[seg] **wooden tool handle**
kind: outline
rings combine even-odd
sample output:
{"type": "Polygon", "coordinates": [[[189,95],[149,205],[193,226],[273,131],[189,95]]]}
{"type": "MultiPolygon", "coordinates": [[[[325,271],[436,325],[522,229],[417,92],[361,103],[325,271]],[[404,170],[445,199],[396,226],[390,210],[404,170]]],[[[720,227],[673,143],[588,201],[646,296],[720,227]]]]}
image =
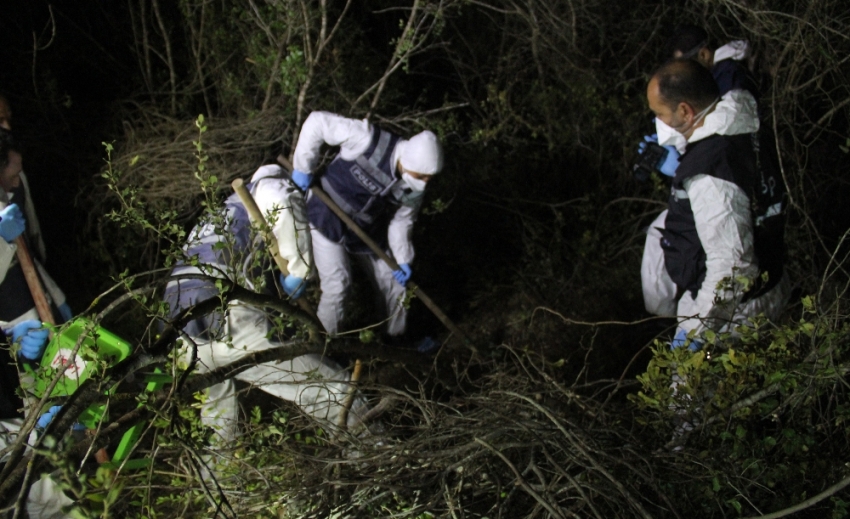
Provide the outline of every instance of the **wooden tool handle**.
{"type": "Polygon", "coordinates": [[[289,274],[287,260],[280,255],[279,248],[277,241],[274,235],[271,231],[261,211],[257,205],[253,197],[245,186],[244,182],[241,178],[237,178],[231,183],[232,187],[239,197],[246,209],[251,220],[258,226],[264,240],[279,270],[285,275],[289,274]]]}
{"type": "Polygon", "coordinates": [[[51,310],[50,305],[45,294],[36,268],[23,237],[19,236],[15,241],[17,249],[16,254],[32,297],[34,301],[40,320],[51,325],[55,325],[56,323],[51,310]]]}
{"type": "MultiPolygon", "coordinates": [[[[232,181],[231,186],[237,194],[248,212],[250,218],[259,229],[268,249],[274,260],[278,268],[284,275],[288,275],[289,273],[287,260],[280,255],[279,247],[276,238],[269,227],[262,213],[251,194],[245,186],[244,182],[240,177],[232,181]]],[[[299,298],[294,301],[317,322],[319,321],[315,311],[304,298],[299,298]]]]}
{"type": "MultiPolygon", "coordinates": [[[[350,230],[356,234],[370,249],[394,271],[400,269],[399,264],[390,256],[367,234],[357,225],[352,218],[348,215],[318,186],[312,186],[310,191],[330,208],[350,230]]],[[[406,284],[435,316],[453,333],[467,342],[470,342],[467,337],[417,284],[411,280],[406,284]]]]}

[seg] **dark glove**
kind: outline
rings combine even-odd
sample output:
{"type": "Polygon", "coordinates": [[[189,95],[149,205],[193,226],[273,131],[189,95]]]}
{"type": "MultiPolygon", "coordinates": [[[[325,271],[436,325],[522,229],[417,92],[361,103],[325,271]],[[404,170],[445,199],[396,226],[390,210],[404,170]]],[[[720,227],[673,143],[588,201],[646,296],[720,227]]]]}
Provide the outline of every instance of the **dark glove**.
{"type": "MultiPolygon", "coordinates": [[[[658,171],[667,176],[674,177],[679,164],[679,159],[680,155],[677,149],[674,146],[666,145],[661,147],[668,151],[664,158],[656,167],[658,171]]],[[[657,134],[644,136],[644,142],[639,143],[639,154],[643,154],[647,146],[646,142],[651,142],[658,143],[658,139],[657,134]]]]}
{"type": "Polygon", "coordinates": [[[46,346],[49,333],[39,320],[26,320],[14,326],[5,333],[11,335],[13,342],[20,343],[20,349],[19,354],[23,357],[30,360],[38,360],[42,355],[46,346]]]}
{"type": "Polygon", "coordinates": [[[302,296],[305,292],[307,283],[304,279],[290,274],[285,276],[280,273],[280,283],[286,294],[294,300],[302,296]]]}
{"type": "Polygon", "coordinates": [[[412,274],[412,270],[409,263],[399,264],[399,270],[392,271],[393,276],[398,283],[405,287],[410,278],[412,274]]]}
{"type": "Polygon", "coordinates": [[[428,354],[433,353],[442,345],[437,341],[428,335],[416,343],[415,348],[419,353],[428,354]]]}
{"type": "Polygon", "coordinates": [[[671,348],[676,349],[684,346],[689,343],[689,350],[694,352],[698,351],[703,348],[703,343],[695,338],[691,339],[688,338],[688,334],[684,329],[679,329],[674,338],[671,342],[671,348]]]}
{"type": "Polygon", "coordinates": [[[292,170],[292,179],[295,184],[304,191],[308,189],[313,180],[313,176],[311,173],[307,173],[297,170],[292,170]]]}
{"type": "Polygon", "coordinates": [[[23,233],[26,227],[26,221],[24,216],[18,205],[13,203],[0,210],[0,235],[6,242],[10,243],[23,233]]]}

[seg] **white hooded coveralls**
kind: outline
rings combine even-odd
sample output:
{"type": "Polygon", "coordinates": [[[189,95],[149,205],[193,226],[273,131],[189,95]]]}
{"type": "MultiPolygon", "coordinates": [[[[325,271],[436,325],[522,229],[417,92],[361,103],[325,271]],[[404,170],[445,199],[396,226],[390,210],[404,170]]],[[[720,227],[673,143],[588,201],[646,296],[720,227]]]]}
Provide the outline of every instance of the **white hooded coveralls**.
{"type": "MultiPolygon", "coordinates": [[[[249,383],[270,394],[295,403],[305,412],[317,419],[326,427],[333,427],[336,423],[349,387],[350,374],[334,362],[320,355],[310,354],[300,356],[288,361],[264,363],[237,374],[235,378],[249,383]]],[[[260,210],[272,226],[272,231],[277,239],[281,256],[287,260],[290,274],[307,279],[312,255],[302,196],[289,180],[281,177],[280,166],[269,165],[259,168],[252,178],[252,194],[260,210]]],[[[270,330],[269,316],[263,309],[232,300],[225,311],[221,333],[188,337],[197,345],[198,373],[204,373],[236,361],[252,353],[282,345],[267,337],[270,330]]],[[[227,380],[207,390],[207,400],[202,406],[202,420],[213,428],[225,443],[237,435],[238,405],[233,380],[227,380]]],[[[204,258],[201,267],[179,266],[173,272],[174,276],[202,273],[214,277],[224,277],[237,280],[249,289],[256,289],[241,260],[253,251],[238,251],[245,254],[233,253],[233,261],[225,262],[227,244],[212,260],[204,258]]],[[[199,243],[228,242],[210,223],[193,230],[186,250],[199,243]]],[[[348,422],[354,424],[363,405],[362,399],[355,399],[348,422]]],[[[166,291],[178,289],[180,281],[170,281],[166,291]]],[[[187,345],[183,352],[183,360],[187,362],[191,351],[187,345]]],[[[263,246],[256,241],[248,247],[263,246]]]]}
{"type": "MultiPolygon", "coordinates": [[[[738,276],[753,278],[759,274],[759,267],[755,256],[753,226],[748,195],[736,184],[705,174],[698,174],[685,181],[684,187],[690,202],[699,239],[706,256],[706,270],[705,277],[695,298],[687,291],[677,300],[677,287],[666,270],[659,228],[664,228],[667,210],[660,214],[648,229],[641,269],[643,293],[647,311],[656,315],[680,317],[679,330],[700,333],[707,328],[717,331],[732,330],[737,324],[746,324],[747,318],[763,313],[769,318],[776,318],[787,300],[791,288],[787,275],[771,290],[742,304],[743,290],[718,290],[717,286],[725,277],[738,276]]],[[[696,129],[686,143],[681,135],[659,125],[659,144],[674,145],[682,153],[686,145],[714,135],[735,135],[756,132],[759,127],[756,102],[750,93],[742,90],[732,90],[723,96],[713,111],[707,115],[702,126],[696,129]]]]}
{"type": "MultiPolygon", "coordinates": [[[[388,318],[387,333],[392,336],[402,335],[406,329],[407,311],[401,303],[405,289],[394,280],[391,269],[376,256],[369,254],[349,254],[343,245],[329,240],[316,227],[311,227],[314,254],[322,291],[317,313],[327,332],[331,334],[338,333],[340,324],[344,318],[344,300],[351,283],[351,269],[350,260],[352,256],[366,269],[374,286],[381,295],[378,306],[388,318]]],[[[293,157],[294,169],[304,172],[312,172],[319,166],[321,145],[339,146],[339,157],[344,160],[353,161],[365,152],[370,145],[373,135],[373,127],[368,121],[351,119],[327,112],[315,111],[310,114],[303,124],[293,157]]],[[[421,205],[399,205],[388,225],[387,234],[389,253],[399,264],[411,263],[415,255],[412,239],[412,230],[421,205]]],[[[402,139],[397,144],[390,159],[392,174],[396,176],[396,165],[407,141],[402,139]]]]}
{"type": "MultiPolygon", "coordinates": [[[[65,295],[41,264],[38,258],[46,259],[46,248],[40,230],[40,226],[30,192],[30,188],[25,173],[20,172],[21,185],[25,200],[17,200],[0,188],[0,209],[16,202],[23,207],[26,224],[25,234],[32,249],[33,259],[44,287],[48,301],[58,307],[66,302],[65,295]]],[[[27,514],[34,519],[58,519],[69,517],[62,512],[61,508],[73,503],[50,477],[46,475],[35,481],[30,490],[26,505],[27,514]]],[[[15,442],[24,421],[19,418],[0,419],[0,450],[15,442]]],[[[4,280],[9,269],[17,263],[16,253],[17,247],[0,238],[0,284],[4,280]]],[[[25,320],[39,319],[38,310],[34,307],[7,322],[0,320],[0,328],[7,329],[25,320]]]]}
{"type": "MultiPolygon", "coordinates": [[[[66,296],[42,265],[38,258],[46,259],[46,248],[42,236],[38,219],[30,193],[30,189],[26,175],[21,171],[20,176],[22,187],[22,191],[26,200],[16,200],[14,196],[0,189],[0,209],[4,208],[10,204],[17,203],[24,208],[24,214],[26,221],[26,228],[25,233],[27,237],[34,263],[38,271],[48,302],[58,307],[66,302],[66,296]]],[[[17,263],[16,252],[17,248],[15,244],[8,243],[0,238],[0,283],[3,282],[9,269],[17,263]]],[[[34,319],[39,319],[37,309],[33,307],[18,316],[6,321],[0,320],[0,327],[8,328],[25,320],[34,319]]]]}

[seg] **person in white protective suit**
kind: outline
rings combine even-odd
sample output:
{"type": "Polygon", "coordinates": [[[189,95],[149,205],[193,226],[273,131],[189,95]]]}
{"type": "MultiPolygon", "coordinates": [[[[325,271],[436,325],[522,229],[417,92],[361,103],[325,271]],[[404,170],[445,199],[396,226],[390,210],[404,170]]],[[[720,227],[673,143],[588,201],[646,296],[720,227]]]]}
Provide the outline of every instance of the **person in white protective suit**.
{"type": "Polygon", "coordinates": [[[681,156],[673,178],[667,210],[657,217],[648,229],[641,271],[645,305],[650,313],[665,316],[678,316],[680,320],[672,346],[684,346],[692,337],[691,347],[698,347],[700,334],[706,329],[718,331],[734,330],[735,325],[747,323],[747,318],[763,313],[770,318],[776,318],[788,299],[790,283],[784,272],[784,253],[785,189],[771,154],[758,152],[766,144],[759,126],[755,98],[746,90],[731,90],[721,97],[716,82],[709,71],[693,60],[679,59],[667,63],[656,71],[647,87],[647,100],[659,123],[657,127],[659,145],[676,145],[681,156]]]}
{"type": "Polygon", "coordinates": [[[313,250],[321,287],[321,297],[317,313],[327,332],[337,334],[344,318],[344,300],[351,283],[351,259],[358,261],[368,273],[379,295],[379,308],[387,319],[386,331],[390,338],[398,338],[406,331],[407,311],[402,303],[405,287],[412,274],[411,266],[415,253],[411,239],[413,227],[422,203],[425,188],[429,180],[443,168],[443,155],[440,143],[432,132],[424,131],[407,140],[371,124],[366,120],[351,119],[327,112],[317,111],[311,113],[302,126],[293,159],[293,179],[304,191],[309,188],[320,161],[320,147],[325,144],[339,147],[339,152],[320,177],[320,184],[334,202],[399,264],[400,270],[393,271],[382,261],[316,196],[308,195],[308,215],[313,241],[313,250]]]}
{"type": "Polygon", "coordinates": [[[25,279],[23,271],[16,258],[15,237],[22,235],[35,264],[48,301],[58,322],[65,322],[73,316],[63,292],[42,265],[46,259],[46,250],[26,176],[23,171],[20,148],[10,131],[11,112],[7,99],[0,94],[0,238],[0,290],[0,326],[10,326],[26,320],[39,318],[34,301],[25,279]],[[2,228],[11,224],[15,221],[23,225],[23,231],[12,237],[3,235],[2,228]]]}
{"type": "MultiPolygon", "coordinates": [[[[0,451],[15,444],[24,422],[23,415],[20,410],[24,404],[16,393],[19,382],[18,371],[16,365],[6,360],[0,363],[0,451]]],[[[50,477],[45,474],[34,482],[30,489],[27,499],[26,510],[29,517],[33,519],[60,519],[68,516],[61,509],[70,505],[74,502],[67,497],[50,477]]],[[[6,337],[10,343],[5,348],[14,344],[19,362],[38,362],[45,348],[48,338],[48,331],[40,321],[28,320],[9,327],[3,326],[0,338],[6,337]]],[[[37,422],[36,429],[44,429],[58,410],[58,406],[44,414],[37,422]]],[[[35,440],[34,431],[28,439],[30,444],[35,440]]],[[[7,460],[0,458],[0,466],[7,460]]]]}
{"type": "MultiPolygon", "coordinates": [[[[191,233],[185,248],[186,260],[179,263],[172,271],[172,280],[167,285],[164,298],[169,304],[171,318],[187,307],[220,295],[213,278],[226,278],[254,291],[272,293],[274,281],[267,282],[262,273],[263,265],[257,265],[256,256],[265,245],[258,234],[251,232],[249,218],[244,206],[234,193],[225,203],[224,210],[211,220],[199,223],[191,233]],[[192,265],[191,257],[197,257],[198,266],[192,265]]],[[[315,418],[325,427],[335,427],[349,388],[350,374],[331,360],[317,354],[307,354],[288,361],[263,363],[240,373],[236,377],[270,394],[295,403],[305,412],[315,418]]],[[[289,275],[281,278],[281,285],[288,296],[298,299],[303,293],[312,262],[311,241],[302,194],[286,177],[279,165],[266,165],[258,169],[247,186],[277,240],[280,254],[288,263],[289,275]]],[[[198,370],[202,373],[227,365],[255,352],[280,346],[281,342],[268,338],[270,327],[269,316],[263,309],[238,301],[231,301],[224,312],[216,312],[193,320],[183,329],[189,340],[197,345],[198,370]]],[[[207,398],[202,408],[202,420],[216,431],[222,443],[233,440],[237,434],[238,406],[234,382],[229,380],[207,389],[207,398]]],[[[357,422],[364,403],[357,397],[348,417],[349,425],[357,422]]],[[[184,348],[184,362],[190,358],[191,349],[187,344],[184,348]]]]}

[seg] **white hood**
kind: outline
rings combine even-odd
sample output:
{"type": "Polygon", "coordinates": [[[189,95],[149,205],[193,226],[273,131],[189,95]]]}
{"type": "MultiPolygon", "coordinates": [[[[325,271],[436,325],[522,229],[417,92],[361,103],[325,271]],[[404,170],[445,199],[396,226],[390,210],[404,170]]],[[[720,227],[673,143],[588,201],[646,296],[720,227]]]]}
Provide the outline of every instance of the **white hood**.
{"type": "Polygon", "coordinates": [[[702,126],[696,129],[689,139],[656,118],[656,129],[659,145],[672,145],[678,150],[680,154],[684,153],[687,143],[696,142],[714,134],[725,135],[732,135],[756,132],[759,128],[756,99],[747,91],[743,90],[733,90],[726,93],[717,104],[712,112],[706,115],[702,126]]]}
{"type": "Polygon", "coordinates": [[[748,41],[744,40],[729,41],[729,43],[715,50],[714,57],[714,63],[729,59],[740,61],[747,59],[750,54],[750,47],[748,41]]]}
{"type": "Polygon", "coordinates": [[[733,90],[726,93],[717,104],[714,110],[705,117],[703,125],[696,129],[688,140],[688,143],[693,143],[713,135],[735,135],[756,132],[759,128],[759,123],[756,99],[746,90],[733,90]]]}

